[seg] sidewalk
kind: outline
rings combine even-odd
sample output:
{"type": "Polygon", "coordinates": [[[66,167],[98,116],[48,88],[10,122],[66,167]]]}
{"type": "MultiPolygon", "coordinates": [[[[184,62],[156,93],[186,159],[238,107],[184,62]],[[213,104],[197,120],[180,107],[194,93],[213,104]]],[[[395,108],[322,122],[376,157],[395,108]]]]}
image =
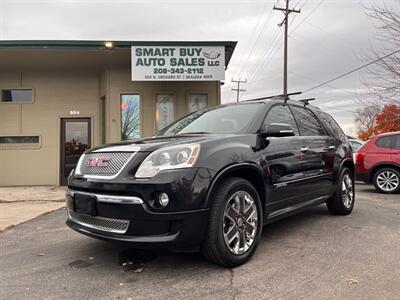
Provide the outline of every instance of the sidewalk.
{"type": "Polygon", "coordinates": [[[34,218],[48,212],[56,210],[64,206],[65,191],[65,187],[47,186],[38,186],[36,187],[0,187],[0,231],[10,227],[34,218]]]}

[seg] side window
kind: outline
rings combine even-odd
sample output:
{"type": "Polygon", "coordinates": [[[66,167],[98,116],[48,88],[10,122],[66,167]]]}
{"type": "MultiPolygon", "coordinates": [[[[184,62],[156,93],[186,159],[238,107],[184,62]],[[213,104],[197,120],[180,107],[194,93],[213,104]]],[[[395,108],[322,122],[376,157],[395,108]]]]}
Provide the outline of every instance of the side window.
{"type": "Polygon", "coordinates": [[[384,148],[396,148],[396,136],[394,135],[390,136],[384,136],[380,138],[376,141],[376,145],[379,147],[384,148]]]}
{"type": "Polygon", "coordinates": [[[292,105],[292,109],[298,124],[299,124],[299,127],[301,135],[306,136],[323,136],[327,135],[326,131],[324,129],[321,125],[318,120],[312,112],[307,109],[299,107],[293,106],[292,105]]]}
{"type": "Polygon", "coordinates": [[[291,111],[287,105],[276,105],[278,106],[273,106],[269,112],[263,123],[267,125],[273,123],[282,123],[290,125],[294,132],[297,136],[299,135],[299,131],[294,117],[291,111]]]}
{"type": "Polygon", "coordinates": [[[392,138],[394,139],[393,148],[396,149],[400,149],[400,135],[393,135],[392,138]]]}

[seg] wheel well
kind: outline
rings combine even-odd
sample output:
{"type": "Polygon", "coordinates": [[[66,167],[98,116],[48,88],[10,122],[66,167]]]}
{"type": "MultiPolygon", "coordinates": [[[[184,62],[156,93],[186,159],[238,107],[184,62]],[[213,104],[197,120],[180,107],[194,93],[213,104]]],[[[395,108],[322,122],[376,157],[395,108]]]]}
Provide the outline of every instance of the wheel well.
{"type": "Polygon", "coordinates": [[[400,172],[400,167],[396,165],[388,163],[383,163],[385,164],[380,164],[376,166],[375,166],[370,170],[368,179],[369,179],[370,182],[372,182],[373,178],[377,171],[383,168],[392,168],[400,172]]]}
{"type": "Polygon", "coordinates": [[[343,167],[346,167],[350,169],[350,171],[354,174],[355,172],[355,168],[354,163],[350,160],[346,160],[343,164],[342,168],[343,167]]]}
{"type": "Polygon", "coordinates": [[[231,177],[237,177],[245,179],[249,181],[254,187],[257,191],[262,205],[263,211],[265,214],[266,196],[266,192],[264,183],[263,178],[259,172],[255,169],[251,167],[239,167],[241,168],[236,168],[228,171],[218,178],[216,182],[213,184],[212,189],[218,186],[219,182],[226,178],[231,177]]]}

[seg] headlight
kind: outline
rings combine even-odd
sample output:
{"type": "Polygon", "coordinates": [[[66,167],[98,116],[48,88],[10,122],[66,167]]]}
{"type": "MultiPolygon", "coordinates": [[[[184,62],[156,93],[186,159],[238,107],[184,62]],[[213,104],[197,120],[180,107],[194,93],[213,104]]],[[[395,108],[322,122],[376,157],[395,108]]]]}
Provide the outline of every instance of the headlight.
{"type": "Polygon", "coordinates": [[[197,159],[199,155],[200,149],[200,145],[196,144],[185,144],[181,145],[173,146],[159,149],[151,153],[142,163],[137,171],[135,176],[138,178],[149,178],[154,176],[163,170],[167,170],[181,168],[188,168],[193,166],[197,159]]]}

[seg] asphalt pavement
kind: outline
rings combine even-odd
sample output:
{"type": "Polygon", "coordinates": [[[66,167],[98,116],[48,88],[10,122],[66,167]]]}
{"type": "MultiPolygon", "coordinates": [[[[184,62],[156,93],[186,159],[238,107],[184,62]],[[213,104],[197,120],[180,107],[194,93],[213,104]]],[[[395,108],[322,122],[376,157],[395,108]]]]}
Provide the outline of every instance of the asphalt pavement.
{"type": "Polygon", "coordinates": [[[208,263],[198,254],[160,253],[142,252],[83,236],[67,228],[65,224],[66,214],[64,208],[16,226],[0,233],[0,299],[200,299],[400,299],[400,195],[379,195],[372,186],[358,184],[355,209],[350,216],[331,216],[324,205],[266,226],[256,253],[249,263],[234,269],[225,269],[208,263]]]}

